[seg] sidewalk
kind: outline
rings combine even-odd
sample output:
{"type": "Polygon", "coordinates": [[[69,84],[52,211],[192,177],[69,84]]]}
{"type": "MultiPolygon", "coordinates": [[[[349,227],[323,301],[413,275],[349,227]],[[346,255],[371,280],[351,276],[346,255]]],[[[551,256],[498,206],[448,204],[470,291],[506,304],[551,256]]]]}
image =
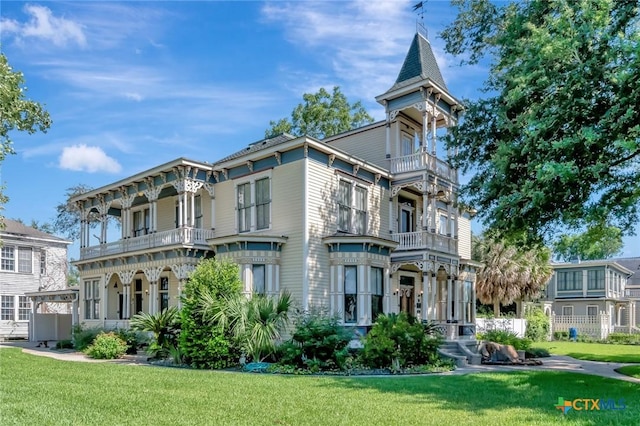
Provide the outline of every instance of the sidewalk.
{"type": "MultiPolygon", "coordinates": [[[[620,374],[613,370],[626,365],[636,365],[628,363],[615,363],[578,360],[567,356],[556,356],[541,358],[543,365],[515,365],[511,366],[493,365],[482,365],[462,367],[452,371],[438,374],[449,375],[457,375],[493,372],[507,372],[523,370],[563,371],[601,376],[640,384],[640,379],[635,378],[620,374]]],[[[88,357],[84,354],[71,349],[59,350],[37,346],[35,342],[19,341],[11,341],[7,342],[0,342],[0,347],[17,347],[22,348],[23,352],[35,355],[48,357],[60,360],[80,362],[105,362],[135,365],[150,365],[145,354],[129,355],[117,360],[97,360],[88,357]]]]}

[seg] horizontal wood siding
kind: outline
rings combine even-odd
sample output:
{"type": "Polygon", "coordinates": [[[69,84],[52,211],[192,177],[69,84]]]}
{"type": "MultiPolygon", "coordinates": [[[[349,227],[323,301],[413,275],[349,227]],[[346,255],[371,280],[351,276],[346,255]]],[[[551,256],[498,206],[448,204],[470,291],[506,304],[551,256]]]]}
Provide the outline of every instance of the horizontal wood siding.
{"type": "Polygon", "coordinates": [[[174,229],[176,228],[176,219],[175,215],[176,209],[176,197],[168,197],[160,199],[157,203],[158,213],[157,223],[158,225],[158,231],[164,231],[174,229]]]}
{"type": "Polygon", "coordinates": [[[330,142],[329,144],[354,156],[371,163],[387,169],[389,168],[389,161],[386,157],[386,135],[385,126],[381,126],[370,130],[354,134],[347,137],[330,142]]]}
{"type": "Polygon", "coordinates": [[[235,216],[236,212],[235,189],[235,185],[234,181],[225,181],[215,185],[215,221],[216,237],[221,236],[232,235],[236,233],[235,216]]]}

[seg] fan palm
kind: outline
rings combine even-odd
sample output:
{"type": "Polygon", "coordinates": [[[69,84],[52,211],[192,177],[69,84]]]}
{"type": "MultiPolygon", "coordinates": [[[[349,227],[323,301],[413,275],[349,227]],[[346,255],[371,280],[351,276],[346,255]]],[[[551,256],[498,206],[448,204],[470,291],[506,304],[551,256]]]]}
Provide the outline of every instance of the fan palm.
{"type": "Polygon", "coordinates": [[[171,338],[175,336],[175,327],[179,318],[179,310],[175,307],[171,307],[155,314],[151,314],[142,312],[135,315],[131,318],[130,323],[132,329],[149,332],[153,334],[154,340],[161,348],[165,348],[170,342],[171,338]]]}

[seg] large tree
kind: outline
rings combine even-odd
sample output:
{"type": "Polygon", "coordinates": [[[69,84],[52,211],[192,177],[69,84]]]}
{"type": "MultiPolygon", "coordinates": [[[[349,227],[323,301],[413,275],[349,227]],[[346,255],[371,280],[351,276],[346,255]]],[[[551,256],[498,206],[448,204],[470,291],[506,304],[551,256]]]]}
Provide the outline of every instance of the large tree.
{"type": "MultiPolygon", "coordinates": [[[[79,184],[67,189],[65,195],[65,201],[57,205],[56,209],[57,213],[52,225],[53,230],[71,240],[78,240],[80,236],[80,230],[81,216],[79,207],[69,201],[74,197],[90,191],[94,188],[84,184],[79,184]]],[[[97,213],[93,213],[89,215],[89,221],[91,228],[96,226],[99,218],[97,213]]]]}
{"type": "Polygon", "coordinates": [[[476,276],[476,294],[482,304],[493,304],[495,317],[500,316],[500,306],[510,304],[517,300],[532,299],[537,298],[548,282],[552,274],[552,269],[549,262],[551,255],[550,250],[543,246],[534,246],[530,248],[526,248],[520,243],[503,239],[492,232],[480,237],[473,238],[473,258],[483,264],[476,276]]]}
{"type": "Polygon", "coordinates": [[[562,235],[554,242],[553,249],[555,255],[565,261],[570,261],[574,259],[587,260],[607,259],[619,254],[623,247],[622,234],[620,229],[616,227],[600,225],[591,227],[578,234],[566,234],[562,235]]]}
{"type": "MultiPolygon", "coordinates": [[[[0,119],[1,123],[0,130],[0,164],[9,155],[14,153],[12,141],[10,134],[13,130],[24,131],[30,134],[40,131],[45,132],[51,126],[51,120],[47,111],[38,103],[26,98],[26,88],[23,74],[13,70],[4,54],[0,53],[0,119]]],[[[2,187],[0,187],[0,211],[7,198],[2,193],[2,187]]]]}
{"type": "Polygon", "coordinates": [[[574,229],[602,223],[619,227],[625,233],[632,233],[639,219],[640,189],[640,115],[636,112],[640,101],[640,26],[637,0],[531,0],[496,4],[488,0],[453,0],[459,11],[456,19],[442,34],[448,52],[472,64],[484,59],[490,62],[490,75],[484,84],[485,98],[467,102],[464,119],[451,132],[448,144],[458,152],[451,162],[463,172],[474,173],[462,191],[463,199],[475,207],[488,226],[510,234],[528,233],[539,240],[564,226],[574,229]]]}
{"type": "Polygon", "coordinates": [[[321,139],[365,125],[375,121],[367,112],[359,100],[351,105],[338,86],[334,86],[332,94],[322,88],[316,93],[306,93],[302,96],[304,102],[297,105],[291,113],[291,119],[283,118],[278,121],[270,121],[270,128],[266,130],[265,136],[269,137],[283,133],[288,133],[294,136],[309,136],[321,139]]]}

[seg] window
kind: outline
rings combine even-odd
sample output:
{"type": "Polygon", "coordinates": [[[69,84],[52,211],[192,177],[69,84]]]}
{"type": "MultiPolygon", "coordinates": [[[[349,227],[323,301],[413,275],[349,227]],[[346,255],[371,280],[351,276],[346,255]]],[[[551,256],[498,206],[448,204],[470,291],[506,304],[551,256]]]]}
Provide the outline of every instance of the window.
{"type": "Polygon", "coordinates": [[[169,308],[169,277],[161,277],[159,286],[160,308],[161,312],[169,308]]]}
{"type": "Polygon", "coordinates": [[[565,316],[572,316],[573,314],[573,307],[572,305],[562,306],[562,315],[565,316]]]}
{"type": "Polygon", "coordinates": [[[6,321],[13,321],[15,317],[14,300],[14,295],[8,296],[2,294],[0,302],[0,319],[6,321]]]}
{"type": "Polygon", "coordinates": [[[14,247],[10,246],[2,246],[0,253],[0,270],[7,271],[15,271],[15,256],[14,247]]]}
{"type": "Polygon", "coordinates": [[[338,188],[338,230],[362,235],[367,233],[367,192],[366,188],[354,184],[345,180],[340,180],[338,188]]]}
{"type": "Polygon", "coordinates": [[[135,287],[134,286],[135,290],[134,299],[135,305],[134,310],[135,314],[141,313],[143,309],[142,304],[143,300],[142,293],[142,279],[135,279],[134,283],[135,287]]]}
{"type": "Polygon", "coordinates": [[[265,280],[265,264],[254,264],[252,267],[253,283],[252,285],[253,289],[253,293],[255,294],[266,295],[265,280]]]}
{"type": "Polygon", "coordinates": [[[372,318],[372,322],[376,320],[378,316],[383,313],[383,268],[375,267],[371,267],[371,274],[370,278],[371,290],[371,302],[372,318]]]}
{"type": "Polygon", "coordinates": [[[145,235],[149,232],[150,224],[150,212],[148,208],[143,210],[133,211],[134,236],[140,236],[145,235]]]}
{"type": "Polygon", "coordinates": [[[448,219],[447,215],[443,214],[439,214],[439,234],[443,235],[447,235],[448,233],[448,219]]]}
{"type": "Polygon", "coordinates": [[[583,283],[582,282],[582,271],[562,271],[557,273],[557,287],[558,291],[565,291],[582,290],[583,283]]]}
{"type": "Polygon", "coordinates": [[[598,314],[598,306],[596,305],[591,305],[587,306],[587,315],[590,316],[597,316],[598,314]]]}
{"type": "Polygon", "coordinates": [[[344,266],[344,307],[345,305],[344,320],[345,323],[356,323],[357,319],[357,266],[344,266]]]}
{"type": "Polygon", "coordinates": [[[257,229],[265,229],[270,227],[270,206],[271,202],[270,193],[270,185],[269,178],[266,178],[255,181],[256,207],[257,229]]]}
{"type": "Polygon", "coordinates": [[[194,198],[195,219],[194,226],[196,228],[202,228],[203,226],[202,200],[202,199],[201,195],[196,195],[194,198]]]}
{"type": "Polygon", "coordinates": [[[84,299],[85,315],[85,319],[99,319],[100,287],[99,289],[100,281],[98,280],[84,281],[84,299]]]}
{"type": "Polygon", "coordinates": [[[237,186],[237,200],[238,222],[238,232],[246,232],[250,231],[251,223],[251,204],[250,183],[246,183],[237,186]]]}
{"type": "Polygon", "coordinates": [[[18,247],[18,272],[23,273],[33,273],[32,256],[32,249],[29,247],[18,247]]]}
{"type": "Polygon", "coordinates": [[[605,270],[588,270],[588,290],[602,289],[606,288],[605,287],[605,270]]]}
{"type": "Polygon", "coordinates": [[[47,268],[46,267],[46,250],[43,249],[40,254],[40,274],[44,276],[46,273],[47,268]]]}
{"type": "Polygon", "coordinates": [[[18,307],[18,321],[29,321],[30,317],[31,306],[31,302],[27,296],[19,296],[18,307]]]}

